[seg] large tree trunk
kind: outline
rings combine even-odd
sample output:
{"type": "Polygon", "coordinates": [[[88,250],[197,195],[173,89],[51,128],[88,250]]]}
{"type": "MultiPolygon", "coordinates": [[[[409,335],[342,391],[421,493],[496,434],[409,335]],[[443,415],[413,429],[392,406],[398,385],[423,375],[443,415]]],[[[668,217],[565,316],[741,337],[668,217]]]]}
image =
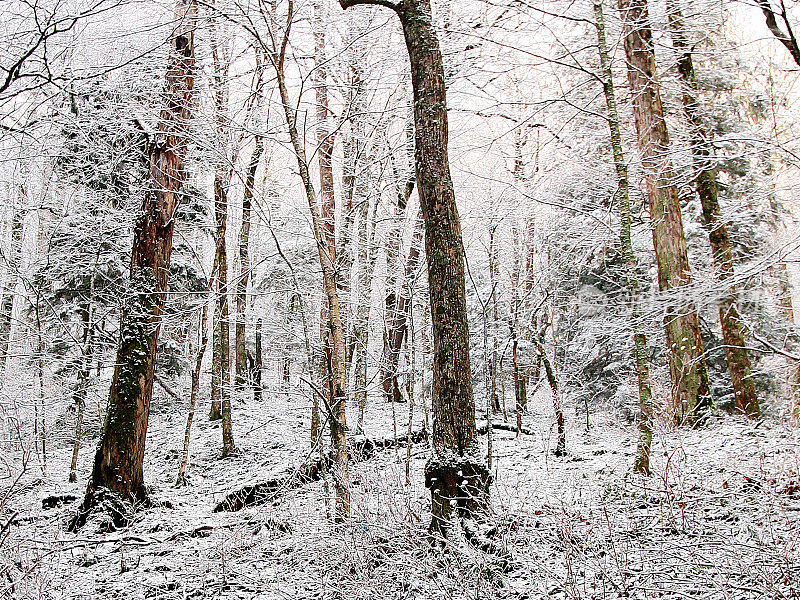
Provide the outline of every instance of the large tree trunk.
{"type": "Polygon", "coordinates": [[[683,82],[682,103],[689,125],[691,149],[697,172],[695,184],[701,203],[704,224],[708,230],[717,277],[722,285],[729,284],[719,302],[719,314],[728,367],[733,385],[737,409],[751,418],[759,418],[760,408],[752,376],[750,360],[746,350],[742,325],[737,308],[735,287],[728,282],[734,276],[733,254],[727,229],[722,220],[718,196],[716,173],[709,148],[710,135],[701,114],[691,48],[687,37],[682,14],[675,0],[668,0],[669,23],[674,46],[679,53],[678,70],[683,82]]]}
{"type": "Polygon", "coordinates": [[[633,251],[631,235],[631,209],[628,173],[622,146],[619,117],[614,89],[613,76],[606,38],[602,0],[594,0],[595,13],[601,73],[610,129],[610,136],[618,187],[617,192],[621,224],[620,231],[621,250],[625,267],[626,289],[631,301],[634,338],[634,354],[639,394],[639,434],[633,472],[648,475],[650,471],[649,463],[652,440],[652,398],[649,371],[649,355],[640,302],[636,260],[633,251]]]}
{"type": "Polygon", "coordinates": [[[432,494],[432,529],[445,532],[454,504],[462,516],[470,516],[488,501],[489,474],[478,454],[469,352],[469,335],[465,290],[464,255],[460,224],[448,160],[448,122],[442,57],[433,23],[430,0],[406,0],[400,7],[399,12],[410,60],[414,98],[416,176],[425,227],[425,242],[434,343],[433,364],[433,454],[426,466],[426,483],[432,494]]]}
{"type": "MultiPolygon", "coordinates": [[[[403,0],[400,4],[382,3],[394,8],[400,18],[410,60],[414,98],[416,178],[425,227],[425,242],[434,342],[433,373],[433,453],[426,465],[426,486],[430,488],[432,497],[432,531],[446,533],[454,507],[461,516],[471,516],[488,501],[489,474],[483,461],[479,460],[469,353],[469,336],[465,291],[464,255],[460,224],[447,155],[448,129],[443,61],[432,18],[430,0],[403,0]]],[[[343,7],[359,4],[359,0],[340,0],[343,7]]]]}
{"type": "Polygon", "coordinates": [[[242,222],[239,238],[239,251],[240,273],[237,283],[237,292],[236,299],[237,317],[235,329],[236,369],[236,383],[240,386],[244,385],[247,379],[246,324],[247,296],[247,288],[250,272],[249,249],[249,241],[252,199],[254,194],[255,182],[255,177],[263,149],[263,142],[261,136],[256,136],[254,148],[247,171],[243,199],[242,222]]]}
{"type": "MultiPolygon", "coordinates": [[[[669,138],[657,79],[654,49],[647,8],[647,0],[617,0],[623,19],[629,83],[633,97],[635,122],[645,175],[653,239],[657,262],[659,287],[664,292],[687,285],[691,278],[678,193],[674,183],[672,164],[669,158],[669,138]]],[[[696,422],[710,407],[712,402],[697,315],[690,301],[679,303],[677,295],[669,300],[664,315],[672,388],[672,397],[676,422],[696,422]]]]}
{"type": "Polygon", "coordinates": [[[153,142],[149,148],[149,179],[141,215],[135,225],[130,273],[130,288],[121,314],[120,341],[115,364],[103,434],[96,453],[92,474],[82,506],[70,526],[74,529],[83,525],[89,510],[98,502],[98,492],[106,488],[127,500],[144,500],[146,496],[143,472],[143,462],[153,382],[156,350],[170,264],[175,211],[183,193],[186,176],[184,163],[187,147],[187,127],[191,115],[194,65],[194,3],[179,0],[176,9],[176,31],[172,39],[163,106],[158,127],[164,143],[153,142]]]}
{"type": "MultiPolygon", "coordinates": [[[[336,271],[337,263],[335,215],[336,211],[332,159],[334,147],[334,135],[329,129],[329,108],[327,80],[328,76],[328,65],[326,57],[326,0],[314,0],[314,22],[315,58],[314,81],[316,100],[316,128],[319,177],[319,215],[327,259],[336,271]]],[[[329,303],[323,288],[320,317],[320,339],[323,349],[323,359],[321,363],[321,373],[324,384],[320,387],[327,392],[331,387],[327,379],[327,356],[332,351],[327,346],[330,340],[328,319],[329,303]]],[[[340,277],[336,277],[337,295],[341,286],[340,277]]],[[[332,398],[328,397],[326,402],[331,403],[332,398]]]]}

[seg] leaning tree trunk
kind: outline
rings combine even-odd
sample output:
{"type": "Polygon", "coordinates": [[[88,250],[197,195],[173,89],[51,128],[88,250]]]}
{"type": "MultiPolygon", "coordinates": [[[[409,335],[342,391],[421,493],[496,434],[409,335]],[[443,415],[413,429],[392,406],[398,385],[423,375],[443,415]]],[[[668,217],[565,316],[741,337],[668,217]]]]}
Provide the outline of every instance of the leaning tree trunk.
{"type": "Polygon", "coordinates": [[[247,172],[243,196],[242,221],[239,238],[239,251],[240,275],[237,284],[236,306],[237,310],[237,318],[235,328],[236,367],[236,385],[244,385],[247,380],[246,325],[247,295],[247,287],[250,273],[249,254],[249,241],[252,199],[254,194],[255,178],[263,148],[263,142],[261,136],[256,136],[254,149],[247,172]]]}
{"type": "Polygon", "coordinates": [[[71,526],[73,530],[84,523],[90,509],[98,502],[101,490],[106,489],[129,501],[144,500],[146,496],[143,473],[143,462],[154,374],[156,350],[169,273],[175,212],[184,190],[188,124],[191,114],[194,79],[194,3],[178,0],[176,11],[176,31],[171,41],[171,49],[166,77],[165,95],[159,121],[159,141],[149,145],[149,178],[141,214],[135,226],[130,271],[130,289],[123,306],[120,324],[120,341],[115,364],[103,434],[96,453],[92,474],[83,503],[71,526]]]}
{"type": "MultiPolygon", "coordinates": [[[[380,2],[395,9],[401,21],[410,61],[414,96],[416,178],[425,226],[425,241],[434,342],[433,371],[433,453],[426,465],[425,479],[432,496],[432,530],[445,534],[454,507],[461,516],[468,516],[488,502],[489,474],[483,461],[479,460],[469,353],[469,332],[466,307],[464,257],[460,223],[447,156],[448,129],[443,61],[432,18],[430,0],[404,0],[400,3],[380,2]]],[[[371,0],[339,0],[343,7],[375,2],[371,0]]]]}
{"type": "Polygon", "coordinates": [[[652,440],[652,398],[649,371],[649,355],[640,302],[636,260],[633,251],[631,235],[631,209],[628,172],[623,151],[620,125],[613,80],[613,76],[606,38],[602,0],[596,0],[594,4],[602,82],[608,115],[611,142],[618,187],[617,192],[620,216],[620,239],[625,271],[625,281],[628,295],[631,299],[634,339],[634,354],[639,393],[639,433],[633,471],[645,475],[650,473],[649,459],[652,440]]]}
{"type": "MultiPolygon", "coordinates": [[[[689,285],[690,271],[677,189],[674,183],[673,169],[669,156],[669,137],[658,85],[652,32],[650,27],[646,0],[617,0],[623,19],[629,84],[632,92],[635,122],[645,175],[653,239],[657,262],[659,287],[664,292],[689,285]]],[[[675,418],[677,422],[696,422],[710,407],[712,402],[697,315],[691,301],[680,302],[676,298],[668,300],[664,318],[666,332],[675,418]]]]}
{"type": "Polygon", "coordinates": [[[536,344],[545,369],[545,375],[552,392],[554,411],[556,416],[557,434],[557,444],[554,453],[557,457],[566,455],[566,445],[565,422],[560,395],[554,371],[545,351],[542,342],[536,344]]]}
{"type": "Polygon", "coordinates": [[[717,277],[722,285],[729,284],[719,303],[719,314],[728,367],[734,390],[735,401],[737,409],[751,418],[758,418],[761,413],[753,379],[750,360],[746,350],[743,329],[737,308],[735,287],[730,281],[734,276],[733,253],[727,229],[722,220],[718,198],[717,179],[709,147],[710,132],[704,122],[701,113],[692,55],[692,48],[688,41],[681,11],[674,0],[668,0],[669,23],[674,46],[679,53],[678,70],[683,82],[682,104],[689,124],[691,150],[697,171],[695,184],[701,203],[704,224],[708,230],[717,277]]]}

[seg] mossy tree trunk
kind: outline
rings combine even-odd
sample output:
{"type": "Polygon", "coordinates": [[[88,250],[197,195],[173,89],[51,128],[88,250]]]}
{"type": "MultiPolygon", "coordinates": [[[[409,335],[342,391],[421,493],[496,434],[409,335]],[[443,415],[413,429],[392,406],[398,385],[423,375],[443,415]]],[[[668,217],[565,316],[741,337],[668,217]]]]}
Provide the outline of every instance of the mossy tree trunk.
{"type": "Polygon", "coordinates": [[[71,525],[73,529],[82,525],[89,511],[98,502],[98,492],[106,488],[128,501],[146,499],[143,470],[143,462],[154,374],[156,350],[171,258],[175,210],[184,192],[188,125],[191,115],[195,63],[194,28],[196,7],[193,2],[178,0],[176,8],[176,29],[171,41],[164,96],[159,122],[159,130],[164,142],[149,145],[149,177],[142,210],[134,229],[130,274],[130,289],[122,309],[120,327],[120,342],[116,358],[103,434],[96,452],[92,474],[82,506],[71,525]]]}
{"type": "Polygon", "coordinates": [[[645,175],[651,225],[657,265],[659,287],[662,292],[670,292],[664,318],[672,388],[672,401],[676,422],[694,423],[710,408],[712,403],[697,314],[691,301],[680,299],[678,290],[690,283],[690,271],[680,205],[669,153],[669,137],[658,84],[652,31],[649,22],[647,0],[617,0],[623,21],[629,85],[632,93],[636,129],[645,175]]]}
{"type": "Polygon", "coordinates": [[[358,4],[379,4],[393,8],[400,17],[410,61],[414,102],[416,179],[425,226],[425,242],[434,343],[433,360],[433,454],[426,465],[425,479],[432,496],[432,531],[446,533],[454,509],[460,516],[468,517],[488,503],[489,474],[484,461],[479,459],[469,353],[469,332],[466,307],[464,257],[460,223],[448,161],[448,128],[443,61],[432,17],[430,0],[404,0],[398,3],[357,0],[339,0],[344,8],[358,4]]]}
{"type": "Polygon", "coordinates": [[[649,355],[641,308],[636,259],[633,250],[631,234],[631,209],[628,172],[623,151],[620,125],[613,80],[613,76],[606,38],[602,0],[595,0],[594,6],[601,74],[609,122],[611,144],[617,179],[617,198],[619,203],[620,223],[620,238],[622,254],[625,267],[625,283],[627,293],[631,301],[634,338],[634,354],[639,394],[639,433],[633,469],[635,473],[649,475],[650,471],[649,463],[652,440],[652,397],[649,372],[649,355]]]}
{"type": "Polygon", "coordinates": [[[727,229],[722,219],[718,196],[717,179],[710,148],[710,132],[703,120],[700,107],[691,46],[688,39],[681,12],[676,0],[667,0],[670,29],[674,46],[679,53],[678,70],[683,83],[682,104],[689,125],[690,143],[696,171],[695,184],[701,203],[704,224],[708,231],[717,278],[725,288],[719,302],[719,314],[728,367],[734,390],[735,403],[738,410],[749,417],[757,419],[760,415],[760,409],[753,379],[750,360],[745,347],[744,333],[736,302],[736,290],[731,281],[734,274],[733,253],[727,229]]]}

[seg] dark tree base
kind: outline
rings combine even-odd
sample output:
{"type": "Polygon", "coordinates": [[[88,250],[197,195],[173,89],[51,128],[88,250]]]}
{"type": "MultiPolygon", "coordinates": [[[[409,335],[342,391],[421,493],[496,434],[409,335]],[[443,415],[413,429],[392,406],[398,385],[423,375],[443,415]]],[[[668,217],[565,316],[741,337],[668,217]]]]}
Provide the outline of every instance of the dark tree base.
{"type": "Polygon", "coordinates": [[[96,488],[89,487],[84,500],[73,518],[68,525],[67,531],[75,532],[82,528],[93,513],[102,513],[108,517],[100,524],[100,530],[105,533],[109,533],[126,526],[130,523],[137,508],[145,508],[152,505],[144,489],[139,491],[134,498],[126,499],[117,493],[105,488],[96,488]]]}
{"type": "Polygon", "coordinates": [[[221,401],[212,401],[210,409],[209,418],[210,421],[220,420],[222,418],[221,407],[221,401]]]}
{"type": "Polygon", "coordinates": [[[454,515],[462,519],[478,520],[486,511],[488,506],[491,477],[485,465],[470,457],[449,456],[445,459],[435,456],[428,460],[425,471],[425,484],[431,491],[432,502],[430,532],[445,536],[454,515]]]}

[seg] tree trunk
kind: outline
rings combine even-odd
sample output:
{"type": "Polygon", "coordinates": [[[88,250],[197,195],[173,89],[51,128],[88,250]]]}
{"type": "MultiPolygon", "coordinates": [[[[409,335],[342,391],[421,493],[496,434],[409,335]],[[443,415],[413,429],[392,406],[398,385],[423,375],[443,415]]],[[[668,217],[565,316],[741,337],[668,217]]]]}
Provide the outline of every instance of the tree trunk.
{"type": "Polygon", "coordinates": [[[557,456],[564,456],[566,452],[565,423],[557,381],[551,364],[544,350],[543,345],[539,342],[538,350],[545,368],[545,374],[552,393],[553,399],[554,411],[556,416],[557,432],[557,444],[554,453],[557,456]]]}
{"type": "MultiPolygon", "coordinates": [[[[657,79],[654,49],[647,8],[647,0],[617,0],[623,19],[629,83],[633,97],[635,122],[645,175],[654,246],[657,260],[659,288],[663,292],[688,285],[690,278],[690,272],[678,193],[674,183],[672,164],[669,158],[669,138],[657,79]]],[[[675,294],[669,301],[664,317],[672,386],[672,398],[676,422],[695,423],[711,406],[712,402],[697,315],[691,302],[686,301],[679,303],[675,294]]]]}
{"type": "Polygon", "coordinates": [[[256,136],[254,149],[247,172],[243,196],[242,223],[239,238],[239,251],[240,273],[237,283],[237,294],[236,298],[237,318],[235,330],[236,358],[236,384],[242,386],[247,383],[246,325],[247,289],[250,274],[249,253],[249,241],[252,199],[254,194],[256,173],[263,150],[263,142],[261,136],[256,136]]]}
{"type": "Polygon", "coordinates": [[[172,39],[166,79],[165,100],[159,120],[159,131],[163,136],[164,143],[152,143],[149,148],[149,179],[142,212],[135,226],[130,271],[130,289],[122,310],[120,326],[120,340],[111,387],[103,435],[97,450],[91,478],[84,501],[70,528],[75,529],[83,524],[89,511],[98,502],[98,492],[105,488],[127,500],[144,500],[146,496],[143,473],[143,460],[153,382],[156,350],[170,264],[175,210],[183,193],[186,176],[184,162],[187,149],[187,127],[191,115],[194,65],[194,4],[179,0],[176,9],[177,29],[172,39]]]}
{"type": "Polygon", "coordinates": [[[760,417],[760,408],[752,376],[750,360],[746,351],[743,330],[737,307],[735,286],[727,282],[734,276],[733,254],[727,229],[722,220],[718,196],[716,172],[709,147],[710,133],[703,121],[699,101],[691,48],[687,36],[682,14],[675,0],[667,0],[669,21],[673,44],[679,53],[678,68],[683,84],[682,104],[689,124],[691,149],[696,169],[695,185],[701,202],[704,225],[708,230],[716,273],[720,284],[728,286],[719,302],[719,314],[728,367],[734,390],[736,408],[748,417],[756,419],[760,417]]]}
{"type": "Polygon", "coordinates": [[[364,197],[360,202],[358,229],[359,256],[358,261],[358,301],[354,323],[354,341],[355,345],[354,376],[355,397],[358,408],[358,420],[356,432],[363,433],[363,425],[364,413],[367,397],[367,354],[369,343],[369,322],[371,291],[371,284],[377,253],[374,247],[376,202],[371,203],[368,197],[364,197]]]}
{"type": "Polygon", "coordinates": [[[622,141],[613,80],[613,74],[606,39],[602,0],[595,0],[594,6],[598,39],[598,46],[604,94],[607,108],[611,143],[618,185],[617,194],[621,222],[620,237],[622,254],[625,267],[626,290],[631,301],[634,338],[634,354],[639,394],[639,432],[636,454],[633,469],[634,473],[649,475],[650,471],[649,462],[652,439],[652,398],[649,374],[649,354],[642,316],[637,275],[637,265],[632,245],[631,232],[631,209],[628,173],[622,146],[622,141]]]}
{"type": "Polygon", "coordinates": [[[196,405],[196,401],[199,389],[199,382],[202,364],[207,344],[207,324],[208,304],[205,302],[202,308],[198,326],[198,334],[200,338],[199,344],[197,350],[194,368],[191,374],[191,386],[189,404],[187,415],[187,420],[185,429],[183,450],[176,481],[176,485],[186,485],[186,470],[188,463],[191,429],[196,405]]]}
{"type": "MultiPolygon", "coordinates": [[[[415,185],[415,179],[408,176],[404,177],[398,170],[396,163],[392,157],[392,161],[397,201],[394,218],[391,223],[386,246],[387,275],[385,287],[384,326],[384,342],[381,366],[381,382],[387,402],[398,402],[402,401],[397,375],[397,371],[400,353],[405,334],[405,314],[400,305],[405,303],[398,296],[399,255],[402,242],[402,222],[406,214],[408,202],[415,185]]],[[[422,234],[421,223],[416,223],[410,253],[404,271],[406,277],[403,281],[404,286],[410,270],[415,267],[419,258],[419,250],[412,245],[422,234]]],[[[408,140],[412,139],[412,131],[407,131],[408,140]]]]}
{"type": "Polygon", "coordinates": [[[496,243],[495,244],[496,226],[493,222],[490,228],[489,233],[489,250],[488,254],[489,264],[489,272],[491,291],[491,296],[489,302],[491,302],[492,317],[491,334],[490,383],[490,391],[491,409],[493,413],[499,413],[501,409],[499,398],[497,392],[498,364],[497,339],[497,331],[499,320],[496,286],[498,277],[497,272],[496,243]]]}
{"type": "Polygon", "coordinates": [[[263,353],[262,344],[262,320],[258,319],[256,323],[255,334],[255,354],[253,364],[252,383],[253,381],[254,397],[254,401],[261,401],[263,392],[262,385],[263,353]]]}
{"type": "MultiPolygon", "coordinates": [[[[81,351],[80,364],[78,368],[76,387],[74,398],[76,420],[73,444],[73,451],[68,480],[73,483],[77,481],[77,467],[82,431],[82,424],[88,385],[90,376],[91,358],[93,350],[93,327],[92,323],[93,309],[93,293],[90,291],[89,305],[84,312],[84,327],[83,344],[80,349],[81,351]]],[[[93,289],[94,279],[93,272],[91,287],[93,289]]]]}
{"type": "MultiPolygon", "coordinates": [[[[416,178],[425,226],[425,242],[434,343],[433,370],[433,453],[426,465],[426,485],[432,491],[432,532],[446,533],[454,507],[460,516],[469,517],[488,502],[489,474],[483,461],[479,460],[469,353],[469,335],[465,292],[464,255],[460,224],[447,156],[448,129],[443,61],[432,18],[430,0],[404,0],[398,4],[387,4],[395,8],[402,25],[410,61],[414,96],[416,178]]],[[[343,8],[356,4],[359,0],[340,0],[343,8]]]]}
{"type": "Polygon", "coordinates": [[[18,209],[13,211],[11,226],[11,236],[9,254],[6,263],[6,281],[2,291],[2,298],[0,302],[0,376],[4,374],[11,341],[13,309],[15,293],[20,262],[23,227],[23,211],[18,209]]]}
{"type": "MultiPolygon", "coordinates": [[[[513,255],[513,264],[511,278],[511,305],[512,315],[510,324],[512,343],[512,361],[514,388],[516,422],[518,436],[522,426],[522,414],[526,406],[526,391],[518,354],[519,328],[519,315],[521,307],[519,288],[521,276],[521,262],[520,258],[521,248],[517,225],[515,221],[512,225],[513,255]]],[[[515,158],[514,171],[514,179],[518,180],[518,174],[521,170],[522,166],[520,151],[519,134],[515,137],[517,154],[515,158]]]]}
{"type": "Polygon", "coordinates": [[[511,328],[512,344],[512,361],[514,381],[515,401],[516,429],[518,436],[522,427],[522,416],[523,408],[521,396],[520,373],[517,350],[518,344],[518,339],[516,327],[512,324],[511,328]]]}
{"type": "Polygon", "coordinates": [[[290,6],[283,38],[280,43],[280,48],[274,48],[270,57],[275,67],[279,92],[299,172],[305,191],[311,217],[311,224],[318,252],[328,310],[327,320],[331,343],[330,349],[333,397],[330,402],[330,425],[332,445],[335,453],[334,478],[336,493],[336,506],[335,517],[339,522],[349,516],[350,503],[348,454],[346,440],[346,385],[345,344],[336,279],[335,256],[331,256],[331,248],[335,254],[335,246],[329,245],[329,238],[321,218],[304,148],[297,126],[296,111],[290,102],[284,71],[285,53],[294,16],[290,6]]]}
{"type": "Polygon", "coordinates": [[[365,90],[364,65],[369,51],[365,43],[364,32],[351,24],[352,54],[350,58],[350,130],[343,143],[344,166],[343,171],[343,187],[347,205],[346,215],[351,215],[345,222],[344,234],[346,251],[342,268],[345,278],[349,276],[357,252],[356,291],[351,297],[352,312],[347,345],[347,361],[353,371],[354,387],[352,392],[358,409],[356,433],[363,434],[363,423],[367,394],[367,350],[369,343],[369,320],[372,277],[377,254],[374,245],[376,204],[370,191],[371,181],[369,167],[373,152],[367,133],[365,116],[368,112],[365,90]],[[351,219],[356,229],[354,239],[348,238],[351,219]]]}
{"type": "Polygon", "coordinates": [[[212,417],[217,406],[222,423],[222,457],[227,456],[236,450],[233,438],[230,393],[230,320],[228,298],[227,229],[228,203],[227,194],[232,172],[225,142],[225,128],[227,100],[227,94],[225,77],[229,61],[228,57],[219,55],[226,50],[221,47],[217,38],[216,21],[211,22],[211,49],[214,72],[215,117],[217,126],[217,140],[216,145],[217,155],[214,176],[214,197],[217,250],[216,293],[217,299],[215,325],[216,338],[213,345],[214,357],[212,361],[212,417]]]}
{"type": "MultiPolygon", "coordinates": [[[[326,36],[325,27],[327,22],[325,8],[326,4],[325,0],[314,0],[314,27],[315,53],[314,81],[316,100],[316,129],[319,178],[319,216],[327,259],[336,271],[337,266],[334,179],[332,161],[334,146],[334,134],[328,130],[329,110],[327,79],[328,69],[326,54],[326,36]]],[[[320,340],[326,356],[333,350],[326,347],[329,327],[328,320],[329,304],[323,288],[320,318],[320,340]]],[[[333,387],[327,380],[327,359],[323,359],[321,370],[323,384],[322,389],[327,391],[333,387]]],[[[337,295],[342,283],[336,277],[337,295]]],[[[332,403],[332,397],[327,397],[327,403],[332,403]]]]}
{"type": "Polygon", "coordinates": [[[223,457],[235,450],[232,434],[232,425],[230,395],[230,364],[229,321],[226,238],[227,212],[227,196],[221,173],[216,173],[215,178],[215,211],[218,263],[216,279],[216,311],[212,367],[212,405],[210,419],[222,419],[223,457]]]}
{"type": "MultiPolygon", "coordinates": [[[[404,269],[403,283],[400,290],[399,297],[392,301],[393,309],[388,315],[391,320],[387,328],[385,341],[382,379],[384,383],[384,391],[389,401],[394,402],[402,401],[398,379],[398,368],[403,343],[407,336],[407,329],[408,313],[410,309],[410,287],[416,274],[419,263],[424,226],[422,219],[415,219],[415,224],[409,252],[404,269]]],[[[387,309],[389,303],[387,298],[387,309]]]]}

